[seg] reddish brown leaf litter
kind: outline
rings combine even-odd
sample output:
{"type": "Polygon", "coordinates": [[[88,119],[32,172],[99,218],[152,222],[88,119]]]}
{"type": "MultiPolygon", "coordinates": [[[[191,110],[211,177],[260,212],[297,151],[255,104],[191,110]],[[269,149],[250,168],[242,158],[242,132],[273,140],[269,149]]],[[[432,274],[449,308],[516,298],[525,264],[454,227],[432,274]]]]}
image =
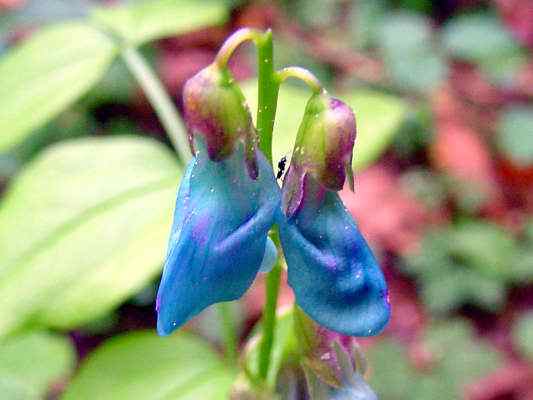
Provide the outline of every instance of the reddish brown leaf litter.
{"type": "Polygon", "coordinates": [[[533,1],[529,0],[495,0],[503,20],[517,39],[524,45],[533,49],[533,1]]]}
{"type": "Polygon", "coordinates": [[[465,389],[465,398],[469,400],[501,400],[505,399],[514,400],[533,400],[533,366],[528,364],[511,362],[501,368],[488,376],[476,382],[469,385],[465,389]]]}

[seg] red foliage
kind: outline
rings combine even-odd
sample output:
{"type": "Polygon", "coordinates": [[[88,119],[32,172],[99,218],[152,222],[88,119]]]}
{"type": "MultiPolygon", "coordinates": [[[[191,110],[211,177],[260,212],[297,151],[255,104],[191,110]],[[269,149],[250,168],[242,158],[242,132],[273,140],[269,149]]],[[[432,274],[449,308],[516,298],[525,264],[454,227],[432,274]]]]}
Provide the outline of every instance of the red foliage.
{"type": "Polygon", "coordinates": [[[533,1],[529,0],[497,0],[496,3],[500,13],[504,21],[508,26],[516,38],[522,42],[525,45],[533,49],[533,1]]]}
{"type": "Polygon", "coordinates": [[[18,8],[24,5],[25,1],[26,0],[0,0],[0,10],[6,10],[18,8]]]}
{"type": "Polygon", "coordinates": [[[500,207],[502,199],[496,179],[495,167],[487,145],[482,139],[478,133],[467,127],[458,123],[446,122],[437,125],[436,138],[430,148],[431,160],[435,168],[446,174],[453,179],[466,186],[479,192],[485,200],[483,203],[486,208],[500,207]]]}
{"type": "Polygon", "coordinates": [[[475,400],[510,399],[533,400],[533,366],[520,363],[509,363],[497,371],[482,379],[472,384],[468,385],[465,391],[465,398],[469,400],[475,400]]]}

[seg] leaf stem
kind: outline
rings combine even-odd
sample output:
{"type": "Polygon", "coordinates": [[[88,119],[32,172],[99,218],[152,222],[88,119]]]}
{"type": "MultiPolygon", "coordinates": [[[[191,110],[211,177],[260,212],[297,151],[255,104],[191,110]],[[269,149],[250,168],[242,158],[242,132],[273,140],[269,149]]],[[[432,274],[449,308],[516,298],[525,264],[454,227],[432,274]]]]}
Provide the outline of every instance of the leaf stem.
{"type": "Polygon", "coordinates": [[[238,358],[238,338],[236,332],[236,327],[234,315],[230,302],[224,302],[217,305],[219,317],[220,317],[222,325],[225,353],[226,359],[230,366],[235,366],[238,358]]]}
{"type": "Polygon", "coordinates": [[[276,74],[279,84],[280,84],[288,78],[294,78],[299,79],[306,83],[309,88],[316,94],[324,91],[325,90],[316,76],[306,69],[301,67],[295,66],[290,66],[279,70],[276,74]]]}
{"type": "Polygon", "coordinates": [[[143,90],[155,111],[171,142],[179,157],[181,163],[185,165],[191,158],[190,148],[187,139],[185,127],[172,101],[160,80],[147,62],[138,51],[133,47],[126,47],[122,52],[122,56],[130,71],[137,81],[143,90]]]}
{"type": "Polygon", "coordinates": [[[250,40],[256,43],[262,36],[261,32],[257,30],[249,28],[242,28],[233,33],[232,35],[227,38],[218,52],[215,59],[215,63],[221,68],[225,68],[230,58],[236,49],[243,43],[250,40]]]}

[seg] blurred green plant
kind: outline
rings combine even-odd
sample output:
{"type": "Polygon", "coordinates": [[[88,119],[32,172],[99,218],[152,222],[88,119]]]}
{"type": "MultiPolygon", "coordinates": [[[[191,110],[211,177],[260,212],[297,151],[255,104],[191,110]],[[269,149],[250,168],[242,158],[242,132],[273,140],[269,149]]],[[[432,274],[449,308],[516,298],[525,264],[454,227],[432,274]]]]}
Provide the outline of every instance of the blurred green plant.
{"type": "Polygon", "coordinates": [[[63,328],[70,328],[87,322],[110,310],[138,291],[159,273],[164,258],[164,246],[171,218],[172,201],[180,170],[172,153],[162,145],[152,140],[133,136],[117,136],[106,138],[78,139],[53,146],[28,165],[12,184],[4,197],[0,211],[0,310],[4,317],[0,322],[0,337],[28,323],[63,328]]]}
{"type": "Polygon", "coordinates": [[[154,332],[137,332],[116,336],[106,342],[90,355],[81,366],[79,372],[68,387],[62,399],[66,400],[77,399],[95,399],[108,400],[123,399],[138,400],[174,399],[178,400],[215,399],[227,399],[235,377],[235,372],[221,361],[216,353],[205,342],[185,332],[163,339],[154,332]]]}
{"type": "Polygon", "coordinates": [[[420,351],[420,355],[408,354],[404,346],[390,338],[379,341],[367,351],[367,356],[371,370],[370,382],[382,400],[445,400],[462,398],[464,386],[496,370],[502,363],[502,356],[485,342],[475,337],[468,323],[463,320],[450,320],[452,321],[434,323],[430,326],[417,346],[420,351]],[[421,357],[420,361],[415,359],[421,357]]]}
{"type": "Polygon", "coordinates": [[[533,165],[533,136],[532,132],[533,122],[533,108],[524,106],[514,105],[505,110],[498,126],[496,141],[498,148],[506,158],[510,160],[519,167],[528,167],[533,165]]]}
{"type": "Polygon", "coordinates": [[[434,35],[428,19],[419,14],[411,13],[388,14],[382,21],[379,36],[379,49],[383,57],[392,79],[401,89],[427,93],[439,85],[446,76],[447,72],[447,65],[444,58],[435,42],[434,35]]]}
{"type": "Polygon", "coordinates": [[[528,359],[533,360],[533,312],[529,311],[522,315],[517,322],[513,328],[512,334],[514,343],[519,351],[528,359]]]}
{"type": "Polygon", "coordinates": [[[511,82],[519,68],[527,62],[524,52],[510,34],[496,17],[488,14],[468,14],[453,18],[443,29],[442,38],[444,46],[450,56],[474,63],[491,79],[496,83],[507,84],[511,82]]]}
{"type": "Polygon", "coordinates": [[[533,271],[528,264],[532,255],[529,241],[518,242],[505,230],[494,224],[478,221],[469,221],[452,226],[436,229],[427,233],[421,244],[419,252],[405,257],[404,262],[406,270],[416,277],[421,287],[421,297],[430,311],[437,313],[445,313],[467,304],[473,304],[493,312],[498,311],[503,305],[506,299],[506,289],[512,285],[525,284],[533,280],[533,271]]]}
{"type": "Polygon", "coordinates": [[[9,400],[13,399],[36,400],[46,398],[51,383],[60,383],[69,377],[75,367],[75,351],[68,339],[58,335],[45,332],[28,332],[21,335],[10,338],[0,343],[0,391],[3,399],[9,400]]]}
{"type": "Polygon", "coordinates": [[[226,16],[226,7],[211,1],[195,2],[188,0],[177,2],[170,0],[157,0],[110,8],[94,8],[88,18],[64,22],[46,27],[36,33],[27,41],[11,50],[0,62],[0,131],[10,133],[0,136],[0,151],[6,151],[29,135],[35,129],[48,122],[78,99],[100,80],[113,61],[121,52],[151,40],[188,31],[192,29],[223,21],[226,16]]]}

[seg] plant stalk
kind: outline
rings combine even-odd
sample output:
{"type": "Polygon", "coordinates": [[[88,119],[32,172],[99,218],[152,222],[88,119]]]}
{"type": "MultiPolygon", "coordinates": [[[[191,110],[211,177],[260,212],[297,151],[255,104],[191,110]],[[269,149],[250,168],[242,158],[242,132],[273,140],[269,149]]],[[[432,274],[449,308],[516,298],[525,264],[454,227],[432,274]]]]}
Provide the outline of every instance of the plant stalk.
{"type": "MultiPolygon", "coordinates": [[[[257,127],[259,134],[259,148],[268,160],[272,163],[272,138],[279,88],[279,81],[274,70],[272,32],[269,30],[256,40],[256,45],[258,49],[258,96],[257,127]]],[[[279,292],[281,273],[281,263],[279,257],[276,265],[266,276],[266,300],[262,318],[262,333],[259,352],[259,378],[264,382],[267,378],[271,361],[272,349],[275,338],[276,312],[279,292]]],[[[276,226],[272,234],[273,241],[279,246],[278,231],[276,226]]]]}
{"type": "Polygon", "coordinates": [[[191,157],[190,147],[187,140],[186,129],[171,99],[160,80],[147,62],[135,47],[126,47],[122,52],[122,56],[130,71],[141,87],[155,111],[171,142],[179,157],[182,166],[186,165],[191,157]]]}
{"type": "Polygon", "coordinates": [[[256,42],[258,50],[258,99],[257,122],[257,127],[259,134],[259,148],[268,160],[272,163],[272,135],[276,111],[279,88],[279,83],[276,73],[274,72],[272,32],[268,30],[256,42]]]}
{"type": "Polygon", "coordinates": [[[238,339],[236,331],[237,331],[233,311],[232,311],[230,302],[225,302],[217,304],[218,314],[221,320],[222,325],[224,345],[226,360],[231,367],[235,366],[238,358],[238,339]]]}

